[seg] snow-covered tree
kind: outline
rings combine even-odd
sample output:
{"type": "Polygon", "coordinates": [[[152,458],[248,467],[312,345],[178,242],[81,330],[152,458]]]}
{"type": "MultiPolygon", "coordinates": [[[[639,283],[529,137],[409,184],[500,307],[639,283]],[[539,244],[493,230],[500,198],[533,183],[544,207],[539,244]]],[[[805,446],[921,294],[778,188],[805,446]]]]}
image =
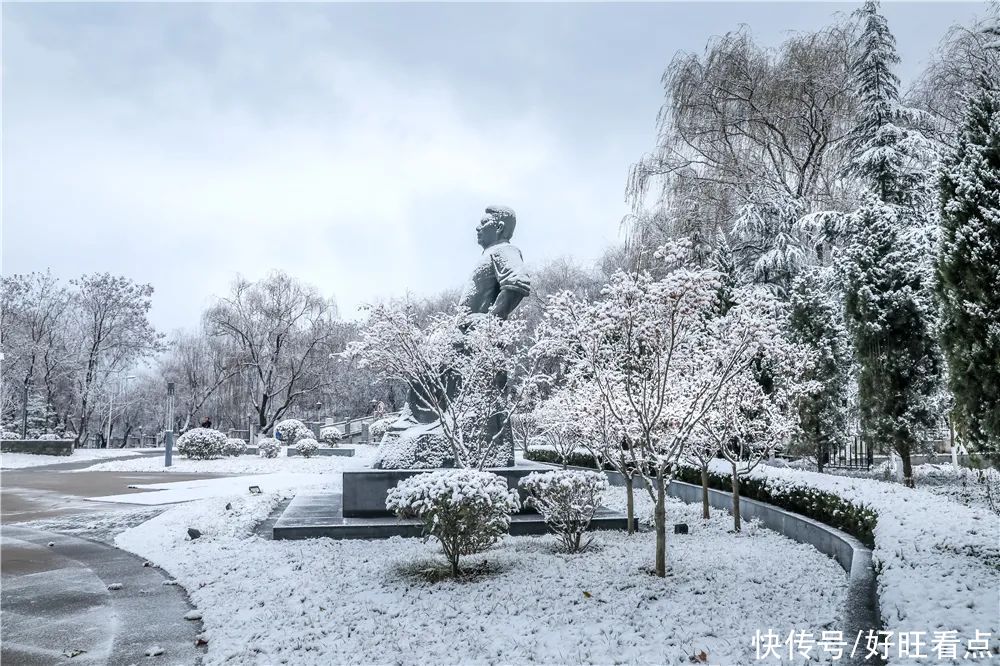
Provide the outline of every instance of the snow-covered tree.
{"type": "Polygon", "coordinates": [[[902,459],[904,478],[908,485],[914,484],[910,454],[921,443],[936,417],[934,405],[940,383],[941,361],[933,330],[933,309],[921,250],[900,220],[906,210],[872,199],[854,214],[855,241],[845,255],[842,268],[845,279],[845,300],[846,316],[859,366],[858,387],[862,433],[871,445],[883,444],[891,446],[902,459]]]}
{"type": "Polygon", "coordinates": [[[86,440],[93,428],[92,424],[98,399],[111,394],[123,374],[145,359],[161,349],[161,335],[155,331],[148,317],[152,304],[153,287],[148,284],[138,284],[124,277],[104,273],[84,276],[70,283],[73,290],[70,307],[70,319],[74,336],[71,345],[74,393],[73,415],[67,419],[77,444],[86,440]]]}
{"type": "Polygon", "coordinates": [[[635,533],[634,483],[643,459],[637,446],[633,445],[624,429],[622,422],[613,417],[598,385],[589,377],[575,374],[569,378],[565,393],[569,400],[568,409],[575,419],[581,432],[582,446],[592,454],[600,469],[610,468],[621,475],[625,481],[627,528],[628,534],[635,533]]]}
{"type": "Polygon", "coordinates": [[[772,456],[794,429],[794,422],[790,414],[790,404],[781,390],[767,391],[756,373],[748,370],[735,378],[724,387],[703,420],[698,425],[701,436],[713,443],[723,458],[729,462],[731,468],[732,510],[735,531],[741,531],[740,491],[741,481],[764,460],[772,456]]]}
{"type": "Polygon", "coordinates": [[[700,426],[691,434],[686,451],[686,462],[699,467],[702,493],[702,517],[706,520],[710,518],[709,481],[709,469],[712,461],[721,455],[720,445],[716,437],[712,436],[708,428],[700,426]]]}
{"type": "Polygon", "coordinates": [[[337,339],[338,328],[335,324],[336,305],[316,289],[282,272],[274,272],[255,282],[239,277],[234,282],[229,295],[219,300],[204,314],[207,333],[225,340],[232,348],[236,364],[247,379],[247,395],[261,432],[267,431],[293,407],[330,384],[333,376],[326,366],[337,339]]]}
{"type": "Polygon", "coordinates": [[[58,399],[67,412],[72,402],[67,380],[74,369],[68,347],[73,332],[69,324],[70,293],[50,272],[6,275],[0,281],[0,338],[3,342],[4,356],[0,369],[0,414],[20,425],[25,393],[43,393],[46,404],[53,405],[58,399]]]}
{"type": "Polygon", "coordinates": [[[814,358],[803,379],[817,382],[817,391],[799,397],[798,406],[799,427],[795,435],[797,449],[816,455],[818,469],[821,473],[829,455],[845,443],[847,435],[847,393],[850,376],[851,351],[843,317],[842,295],[831,270],[815,268],[803,273],[793,284],[790,299],[788,331],[791,339],[812,351],[814,358]]]}
{"type": "Polygon", "coordinates": [[[850,155],[847,172],[862,179],[884,203],[907,204],[912,201],[913,194],[921,189],[926,159],[931,153],[931,146],[920,133],[908,128],[905,124],[913,113],[900,104],[899,79],[893,70],[900,60],[896,50],[896,43],[885,18],[880,12],[878,0],[869,0],[854,13],[861,25],[861,32],[857,47],[858,55],[853,65],[853,78],[859,100],[859,119],[849,139],[850,155]]]}
{"type": "Polygon", "coordinates": [[[633,233],[647,248],[663,242],[664,238],[690,237],[695,242],[711,241],[719,228],[730,239],[740,270],[756,281],[784,290],[799,267],[830,260],[816,253],[816,246],[829,243],[828,230],[802,222],[810,212],[851,208],[850,182],[840,176],[844,162],[844,142],[853,127],[856,105],[850,63],[854,46],[850,26],[840,22],[817,32],[799,32],[775,49],[758,45],[747,28],[713,38],[702,53],[678,53],[662,77],[666,94],[658,118],[658,146],[633,167],[627,188],[634,210],[633,233]]]}
{"type": "Polygon", "coordinates": [[[614,274],[597,302],[585,302],[567,293],[552,298],[539,333],[539,345],[549,354],[563,354],[568,365],[568,374],[592,381],[609,415],[634,446],[640,469],[655,505],[656,554],[655,572],[664,577],[666,568],[665,499],[667,486],[691,433],[723,388],[751,365],[768,342],[780,338],[771,300],[758,293],[749,293],[723,317],[715,316],[720,277],[717,272],[690,264],[688,244],[672,244],[658,251],[666,274],[657,280],[648,272],[614,274]]]}
{"type": "Polygon", "coordinates": [[[553,450],[565,469],[574,452],[585,443],[584,432],[579,414],[573,409],[575,399],[570,390],[562,387],[541,403],[533,410],[533,416],[539,437],[553,450]]]}
{"type": "Polygon", "coordinates": [[[347,356],[358,359],[361,366],[373,369],[384,379],[402,381],[412,386],[420,407],[436,415],[441,437],[450,450],[454,466],[480,469],[501,454],[512,415],[519,411],[533,376],[523,334],[524,323],[518,319],[504,320],[494,316],[477,317],[472,326],[465,311],[431,316],[426,326],[419,326],[409,308],[390,305],[372,307],[358,339],[348,347],[347,356]]]}
{"type": "Polygon", "coordinates": [[[970,448],[1000,454],[1000,92],[983,88],[969,100],[968,110],[954,151],[946,157],[941,176],[940,247],[937,262],[937,293],[940,304],[940,325],[942,346],[949,370],[949,384],[954,397],[953,419],[959,433],[970,448]]]}
{"type": "Polygon", "coordinates": [[[988,5],[987,15],[967,25],[955,25],[950,28],[932,54],[926,67],[913,84],[907,95],[908,102],[922,112],[919,123],[922,131],[951,150],[955,150],[970,99],[984,83],[995,88],[1000,86],[1000,5],[994,2],[988,5]]]}

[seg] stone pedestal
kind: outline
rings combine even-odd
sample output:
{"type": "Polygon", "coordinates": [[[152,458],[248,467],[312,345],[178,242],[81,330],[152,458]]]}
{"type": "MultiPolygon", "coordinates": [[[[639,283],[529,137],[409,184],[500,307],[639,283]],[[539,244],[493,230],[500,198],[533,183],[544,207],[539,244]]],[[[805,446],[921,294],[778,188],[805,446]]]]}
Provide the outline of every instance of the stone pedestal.
{"type": "MultiPolygon", "coordinates": [[[[439,470],[425,469],[407,470],[378,470],[344,471],[343,476],[343,514],[344,518],[359,517],[385,517],[393,515],[384,507],[388,491],[404,479],[422,473],[439,470]]],[[[484,470],[506,478],[509,488],[518,489],[523,504],[524,494],[517,485],[521,478],[532,472],[551,471],[552,467],[529,462],[525,462],[511,467],[493,468],[484,470]]]]}

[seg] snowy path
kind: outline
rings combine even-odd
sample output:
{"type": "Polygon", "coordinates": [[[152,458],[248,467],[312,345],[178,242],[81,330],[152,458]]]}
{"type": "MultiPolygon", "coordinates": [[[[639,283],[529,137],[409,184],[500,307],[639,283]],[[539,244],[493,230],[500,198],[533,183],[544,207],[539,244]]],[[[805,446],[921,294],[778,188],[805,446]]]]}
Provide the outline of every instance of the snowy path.
{"type": "Polygon", "coordinates": [[[27,666],[60,663],[72,659],[73,663],[123,665],[144,662],[146,649],[155,644],[164,649],[164,663],[195,663],[201,652],[194,647],[198,624],[182,618],[191,609],[181,589],[163,584],[165,577],[157,568],[143,567],[142,560],[126,552],[91,541],[40,530],[5,525],[2,529],[2,630],[4,638],[0,658],[3,662],[27,666]]]}

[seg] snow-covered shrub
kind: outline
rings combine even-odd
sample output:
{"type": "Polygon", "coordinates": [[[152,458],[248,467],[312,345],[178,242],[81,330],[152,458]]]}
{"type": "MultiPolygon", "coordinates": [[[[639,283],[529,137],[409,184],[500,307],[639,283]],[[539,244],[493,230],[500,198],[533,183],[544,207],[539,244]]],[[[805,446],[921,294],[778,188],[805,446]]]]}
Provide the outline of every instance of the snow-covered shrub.
{"type": "Polygon", "coordinates": [[[20,435],[16,432],[8,430],[2,430],[0,433],[0,439],[5,440],[19,440],[21,439],[20,435]]]}
{"type": "Polygon", "coordinates": [[[243,439],[237,438],[227,438],[225,445],[223,446],[222,455],[233,457],[245,454],[247,450],[247,443],[243,439]]]}
{"type": "Polygon", "coordinates": [[[274,429],[275,438],[279,440],[286,445],[293,445],[300,439],[313,437],[313,431],[298,419],[287,419],[278,423],[274,429]]]}
{"type": "Polygon", "coordinates": [[[178,440],[177,451],[190,459],[210,459],[222,457],[227,438],[225,434],[217,430],[206,428],[194,428],[182,434],[178,440]]]}
{"type": "Polygon", "coordinates": [[[378,457],[374,465],[375,469],[422,469],[446,467],[454,467],[454,456],[450,445],[446,438],[436,433],[423,433],[416,436],[402,436],[384,444],[379,450],[378,457]]]}
{"type": "Polygon", "coordinates": [[[258,451],[260,456],[266,458],[277,458],[281,449],[281,444],[277,439],[266,437],[260,439],[258,442],[258,451]]]}
{"type": "Polygon", "coordinates": [[[304,438],[299,440],[296,445],[297,452],[304,457],[311,457],[316,454],[320,444],[314,438],[304,438]]]}
{"type": "Polygon", "coordinates": [[[38,439],[40,441],[57,441],[63,438],[57,434],[53,433],[46,433],[39,436],[38,439]]]}
{"type": "Polygon", "coordinates": [[[511,513],[519,509],[518,493],[508,488],[505,478],[488,472],[466,469],[452,469],[419,474],[403,480],[387,494],[386,507],[400,517],[420,519],[423,523],[425,536],[438,538],[451,566],[452,575],[456,576],[460,573],[459,564],[460,556],[480,552],[495,543],[509,529],[511,513]]]}
{"type": "Polygon", "coordinates": [[[376,443],[380,443],[382,439],[391,426],[399,419],[399,415],[391,415],[376,420],[369,425],[369,433],[371,441],[376,443]]]}
{"type": "Polygon", "coordinates": [[[519,485],[527,491],[526,505],[533,507],[541,514],[546,523],[557,535],[568,552],[577,552],[585,548],[590,542],[583,543],[582,538],[599,507],[609,485],[606,475],[599,472],[559,470],[532,473],[521,479],[519,485]]]}
{"type": "Polygon", "coordinates": [[[330,426],[325,426],[320,429],[320,441],[326,444],[335,445],[343,438],[343,435],[337,427],[332,425],[330,426]]]}

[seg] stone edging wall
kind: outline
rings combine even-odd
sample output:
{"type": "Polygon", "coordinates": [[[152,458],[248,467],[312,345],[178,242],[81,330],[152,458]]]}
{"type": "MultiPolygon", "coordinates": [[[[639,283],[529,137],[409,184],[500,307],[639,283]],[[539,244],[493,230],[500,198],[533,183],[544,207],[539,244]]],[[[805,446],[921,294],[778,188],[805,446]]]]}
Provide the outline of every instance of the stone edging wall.
{"type": "Polygon", "coordinates": [[[42,455],[70,456],[74,451],[73,440],[2,440],[0,443],[0,451],[7,453],[22,453],[42,455]]]}
{"type": "MultiPolygon", "coordinates": [[[[757,500],[740,497],[740,508],[743,519],[755,519],[768,528],[798,542],[808,544],[837,561],[848,575],[847,593],[842,614],[842,630],[845,641],[852,643],[858,632],[881,629],[876,576],[871,550],[853,536],[815,520],[757,500]]],[[[702,498],[702,486],[673,480],[668,487],[668,494],[687,503],[701,504],[702,498]]],[[[709,488],[709,505],[716,509],[730,511],[732,506],[732,494],[709,488]]],[[[612,486],[625,486],[624,478],[620,473],[605,470],[612,486]]],[[[864,650],[859,650],[852,661],[845,652],[844,664],[863,663],[864,650]]],[[[645,491],[643,477],[635,476],[635,491],[645,491]]],[[[586,468],[569,466],[573,469],[592,471],[586,468]]],[[[819,631],[814,628],[794,627],[800,629],[819,631]]]]}

